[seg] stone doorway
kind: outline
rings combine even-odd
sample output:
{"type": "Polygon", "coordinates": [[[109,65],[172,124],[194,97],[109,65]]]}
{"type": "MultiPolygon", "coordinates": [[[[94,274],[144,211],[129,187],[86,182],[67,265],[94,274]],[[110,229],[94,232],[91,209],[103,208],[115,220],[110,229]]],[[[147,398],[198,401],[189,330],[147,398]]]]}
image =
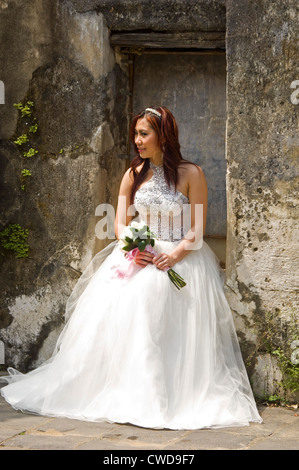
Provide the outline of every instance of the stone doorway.
{"type": "MultiPolygon", "coordinates": [[[[225,147],[226,112],[226,58],[225,51],[211,51],[207,50],[195,51],[167,51],[162,50],[146,50],[141,53],[129,55],[132,67],[131,80],[131,99],[130,108],[133,114],[137,113],[146,107],[163,105],[170,109],[175,116],[179,126],[181,150],[184,157],[200,165],[204,171],[207,179],[209,190],[209,204],[207,226],[205,240],[215,252],[224,268],[226,256],[226,234],[227,220],[226,197],[226,170],[225,147]]],[[[130,158],[134,156],[131,149],[130,158]]]]}

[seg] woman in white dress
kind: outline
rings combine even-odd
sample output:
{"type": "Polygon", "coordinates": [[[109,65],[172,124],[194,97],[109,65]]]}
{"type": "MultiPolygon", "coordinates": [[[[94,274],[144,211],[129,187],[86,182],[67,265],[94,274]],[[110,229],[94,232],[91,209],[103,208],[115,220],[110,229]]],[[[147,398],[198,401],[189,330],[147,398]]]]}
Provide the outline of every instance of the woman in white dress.
{"type": "Polygon", "coordinates": [[[222,278],[217,259],[206,243],[202,241],[207,213],[207,186],[204,174],[200,167],[182,158],[175,119],[166,107],[148,108],[133,119],[131,136],[137,155],[122,180],[115,223],[115,234],[119,240],[130,224],[134,225],[132,207],[138,212],[138,220],[149,225],[151,232],[156,234],[154,253],[147,251],[138,252],[133,263],[129,256],[125,256],[121,241],[117,240],[96,255],[79,280],[67,303],[66,314],[67,321],[51,358],[36,369],[26,374],[22,374],[11,368],[7,371],[10,375],[4,378],[9,384],[1,389],[2,395],[15,409],[44,415],[92,421],[127,423],[149,428],[192,429],[247,425],[251,422],[261,422],[243,361],[230,310],[224,294],[222,278]],[[178,290],[165,272],[172,267],[187,284],[178,290]],[[184,217],[186,206],[190,209],[188,217],[184,217]]]}

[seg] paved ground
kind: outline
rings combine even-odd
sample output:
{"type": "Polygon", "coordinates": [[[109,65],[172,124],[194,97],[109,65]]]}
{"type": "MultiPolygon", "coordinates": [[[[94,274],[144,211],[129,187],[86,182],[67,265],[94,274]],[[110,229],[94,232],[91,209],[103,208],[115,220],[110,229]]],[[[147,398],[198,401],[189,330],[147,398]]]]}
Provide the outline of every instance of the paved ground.
{"type": "Polygon", "coordinates": [[[264,421],[263,424],[252,424],[248,427],[189,431],[151,430],[129,425],[123,425],[104,423],[91,423],[74,420],[36,416],[14,411],[0,395],[0,450],[95,450],[116,451],[127,451],[126,455],[142,450],[170,452],[174,451],[207,450],[299,450],[299,409],[293,408],[260,406],[260,413],[264,421]]]}

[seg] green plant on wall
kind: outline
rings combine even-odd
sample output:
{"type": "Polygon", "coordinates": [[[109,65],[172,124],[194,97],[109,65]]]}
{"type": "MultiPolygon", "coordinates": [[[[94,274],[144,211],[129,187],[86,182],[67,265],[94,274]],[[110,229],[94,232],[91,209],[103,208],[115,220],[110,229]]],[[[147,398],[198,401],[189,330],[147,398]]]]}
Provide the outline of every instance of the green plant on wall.
{"type": "Polygon", "coordinates": [[[257,340],[254,349],[246,361],[248,368],[251,364],[252,359],[261,353],[266,353],[272,356],[281,373],[281,380],[274,381],[280,388],[280,396],[276,394],[268,396],[266,395],[259,397],[269,403],[274,404],[286,404],[291,400],[296,399],[299,391],[299,320],[297,311],[291,311],[289,312],[287,321],[281,317],[279,309],[275,308],[273,311],[265,313],[264,321],[259,320],[255,325],[254,331],[257,336],[257,340]],[[281,331],[284,331],[285,337],[289,340],[281,342],[281,331]]]}
{"type": "MultiPolygon", "coordinates": [[[[36,119],[33,115],[34,102],[28,100],[25,104],[21,103],[13,104],[19,111],[21,119],[21,127],[23,132],[13,141],[19,147],[23,157],[28,158],[34,157],[38,152],[33,146],[31,141],[32,135],[37,133],[38,129],[38,125],[36,119]]],[[[2,256],[10,252],[14,254],[16,258],[25,258],[29,256],[29,247],[28,240],[29,230],[16,223],[13,223],[4,228],[0,233],[0,247],[5,251],[1,251],[2,256]]],[[[21,172],[20,178],[21,190],[25,191],[28,178],[32,176],[31,170],[24,168],[21,172]]]]}
{"type": "Polygon", "coordinates": [[[20,146],[28,142],[29,140],[28,136],[27,134],[23,134],[19,136],[14,142],[16,144],[20,146]]]}
{"type": "MultiPolygon", "coordinates": [[[[296,312],[290,312],[288,323],[284,325],[284,328],[287,332],[288,341],[282,346],[277,346],[277,339],[274,317],[268,315],[268,327],[267,334],[265,337],[265,343],[266,349],[272,356],[276,358],[277,363],[282,375],[281,381],[277,383],[285,393],[286,396],[293,395],[299,392],[299,361],[297,358],[299,355],[299,321],[296,312]]],[[[287,402],[286,397],[276,397],[276,403],[287,402]]]]}
{"type": "MultiPolygon", "coordinates": [[[[282,373],[282,380],[279,384],[284,390],[288,392],[293,393],[299,392],[299,362],[292,360],[292,355],[283,351],[282,348],[277,348],[270,353],[277,358],[278,367],[279,366],[282,373]]],[[[293,344],[296,341],[292,341],[293,344]]]]}
{"type": "Polygon", "coordinates": [[[29,127],[29,133],[36,133],[38,129],[38,126],[36,122],[35,124],[29,127]]]}
{"type": "Polygon", "coordinates": [[[21,189],[24,190],[25,190],[25,180],[29,177],[31,176],[31,171],[27,169],[23,169],[21,173],[21,189]]]}
{"type": "Polygon", "coordinates": [[[27,117],[32,115],[32,108],[34,105],[32,101],[27,101],[27,102],[24,106],[21,102],[19,103],[15,103],[14,105],[20,112],[22,117],[27,117]]]}
{"type": "MultiPolygon", "coordinates": [[[[24,105],[21,103],[17,103],[13,105],[20,111],[21,119],[26,118],[25,120],[26,132],[23,133],[14,140],[14,143],[19,146],[22,152],[23,156],[27,158],[31,158],[38,154],[38,150],[35,149],[32,144],[31,139],[32,134],[36,134],[38,130],[38,125],[36,119],[33,115],[33,111],[34,103],[31,101],[27,101],[24,105]]],[[[20,188],[24,190],[24,184],[22,184],[20,188]]]]}
{"type": "MultiPolygon", "coordinates": [[[[282,348],[279,348],[270,352],[277,360],[277,364],[282,374],[282,378],[281,381],[277,383],[288,396],[289,392],[291,395],[299,393],[299,365],[297,362],[293,362],[291,358],[287,353],[282,350],[282,348]]],[[[278,405],[287,404],[289,400],[286,397],[278,395],[271,395],[264,398],[268,403],[278,405]]]]}
{"type": "MultiPolygon", "coordinates": [[[[13,252],[16,258],[24,258],[28,257],[29,253],[29,247],[28,240],[29,230],[23,228],[18,224],[10,224],[0,232],[0,241],[1,247],[5,250],[13,252]]],[[[4,255],[3,251],[1,254],[4,255]]]]}
{"type": "Polygon", "coordinates": [[[30,158],[37,154],[39,152],[36,149],[32,148],[31,147],[28,151],[23,153],[24,156],[28,158],[30,158]]]}

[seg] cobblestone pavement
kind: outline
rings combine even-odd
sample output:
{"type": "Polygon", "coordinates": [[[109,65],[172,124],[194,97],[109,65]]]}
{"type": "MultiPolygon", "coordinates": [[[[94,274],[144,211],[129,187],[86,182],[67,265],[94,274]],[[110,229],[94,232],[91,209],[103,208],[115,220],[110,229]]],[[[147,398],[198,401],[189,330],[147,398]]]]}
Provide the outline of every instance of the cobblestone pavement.
{"type": "Polygon", "coordinates": [[[86,422],[64,418],[58,418],[44,417],[22,413],[14,410],[0,396],[0,450],[84,450],[129,451],[133,453],[140,450],[165,451],[215,450],[299,450],[299,412],[296,408],[260,406],[259,410],[263,420],[262,424],[251,424],[245,427],[207,430],[184,431],[156,430],[141,428],[127,424],[123,425],[115,424],[86,422]]]}

